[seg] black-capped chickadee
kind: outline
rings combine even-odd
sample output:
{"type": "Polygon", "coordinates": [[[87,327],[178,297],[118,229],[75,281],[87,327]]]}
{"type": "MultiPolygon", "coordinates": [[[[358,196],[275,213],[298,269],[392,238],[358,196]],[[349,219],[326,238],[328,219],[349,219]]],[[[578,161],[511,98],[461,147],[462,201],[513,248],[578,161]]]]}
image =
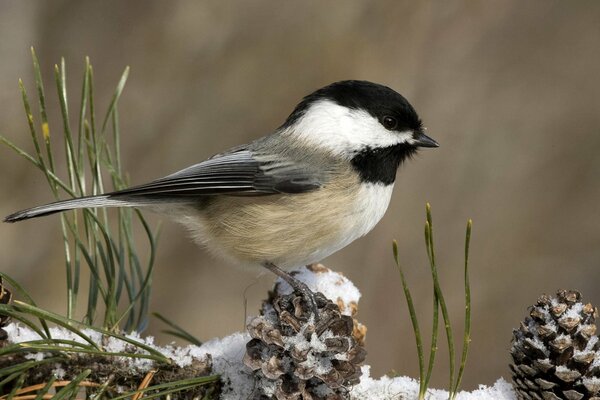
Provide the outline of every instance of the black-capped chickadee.
{"type": "Polygon", "coordinates": [[[102,195],[64,200],[14,213],[5,218],[5,222],[13,222],[72,209],[102,207],[143,207],[166,213],[187,227],[195,239],[214,253],[238,264],[266,266],[289,281],[281,269],[310,264],[321,260],[369,232],[383,216],[389,204],[398,167],[421,147],[437,147],[438,143],[426,135],[421,121],[414,109],[404,97],[388,87],[365,81],[341,81],[322,88],[305,97],[281,126],[271,134],[244,145],[239,146],[175,173],[149,183],[102,195]]]}

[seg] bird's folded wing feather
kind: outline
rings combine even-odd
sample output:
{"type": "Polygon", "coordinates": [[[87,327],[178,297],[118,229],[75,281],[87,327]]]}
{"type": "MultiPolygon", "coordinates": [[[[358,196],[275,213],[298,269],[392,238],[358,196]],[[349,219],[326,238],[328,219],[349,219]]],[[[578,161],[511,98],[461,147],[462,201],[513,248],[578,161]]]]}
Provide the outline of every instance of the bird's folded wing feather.
{"type": "Polygon", "coordinates": [[[242,195],[262,195],[282,193],[301,193],[316,189],[322,185],[322,179],[314,167],[307,163],[298,162],[282,157],[255,156],[250,150],[238,150],[232,152],[219,155],[205,161],[149,183],[129,188],[109,195],[116,197],[124,196],[159,197],[165,196],[172,197],[188,197],[219,194],[242,195]]]}

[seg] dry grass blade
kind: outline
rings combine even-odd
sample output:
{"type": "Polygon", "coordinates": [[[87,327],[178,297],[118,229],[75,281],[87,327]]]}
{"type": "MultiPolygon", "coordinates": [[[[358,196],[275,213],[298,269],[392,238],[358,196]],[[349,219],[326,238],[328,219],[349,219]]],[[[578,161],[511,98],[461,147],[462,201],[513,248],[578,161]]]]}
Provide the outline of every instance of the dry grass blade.
{"type": "MultiPolygon", "coordinates": [[[[63,381],[57,381],[53,382],[49,385],[46,383],[33,385],[20,389],[16,391],[15,395],[21,395],[26,394],[32,392],[36,392],[47,387],[48,389],[52,388],[63,387],[68,385],[73,382],[69,380],[63,381]]],[[[81,381],[77,386],[84,387],[89,387],[93,388],[100,387],[100,384],[88,381],[81,381]]],[[[0,400],[6,400],[8,395],[0,396],[0,400]]],[[[35,398],[36,395],[33,395],[29,398],[35,398]]],[[[19,398],[19,397],[13,397],[13,399],[19,398]]],[[[52,396],[51,394],[46,396],[52,396]]],[[[20,397],[21,399],[25,397],[20,397]]]]}
{"type": "Polygon", "coordinates": [[[81,373],[54,395],[53,400],[61,400],[66,397],[66,398],[70,398],[74,397],[78,392],[80,387],[80,383],[84,381],[86,377],[91,374],[91,370],[87,369],[81,373]]]}
{"type": "MultiPolygon", "coordinates": [[[[55,395],[47,394],[46,394],[39,397],[35,395],[14,396],[11,400],[39,400],[37,399],[50,400],[55,399],[55,395]]],[[[84,398],[75,398],[71,400],[87,400],[84,398]]]]}
{"type": "Polygon", "coordinates": [[[34,400],[42,400],[45,395],[47,395],[55,381],[59,380],[56,376],[52,376],[41,390],[39,390],[34,400]]]}
{"type": "Polygon", "coordinates": [[[137,389],[139,391],[133,397],[132,395],[132,400],[139,400],[143,395],[143,390],[147,388],[152,380],[157,371],[155,370],[150,370],[146,375],[142,381],[137,389]]]}

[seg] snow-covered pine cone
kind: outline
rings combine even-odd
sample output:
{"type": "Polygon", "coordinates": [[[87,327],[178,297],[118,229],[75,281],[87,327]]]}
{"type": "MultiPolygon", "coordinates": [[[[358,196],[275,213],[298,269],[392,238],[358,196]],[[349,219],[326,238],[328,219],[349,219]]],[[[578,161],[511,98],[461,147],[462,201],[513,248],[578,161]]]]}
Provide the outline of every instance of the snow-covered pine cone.
{"type": "MultiPolygon", "coordinates": [[[[11,300],[12,296],[11,292],[4,286],[2,277],[0,275],[0,304],[9,304],[11,300]]],[[[8,315],[4,315],[0,313],[0,347],[2,346],[2,342],[6,340],[8,336],[6,331],[2,328],[7,326],[10,321],[10,317],[8,315]]]]}
{"type": "Polygon", "coordinates": [[[247,343],[244,363],[255,372],[257,392],[255,398],[276,399],[313,400],[322,399],[333,400],[346,398],[347,387],[357,383],[361,374],[360,365],[365,360],[366,350],[353,336],[354,324],[352,316],[341,315],[339,306],[316,292],[316,300],[320,317],[315,318],[303,298],[295,293],[283,294],[275,292],[270,303],[263,306],[262,315],[251,320],[247,327],[252,340],[247,343]]]}
{"type": "Polygon", "coordinates": [[[544,295],[540,297],[535,305],[531,307],[529,315],[521,324],[520,328],[513,331],[511,351],[513,362],[510,366],[513,374],[513,384],[519,399],[554,400],[600,400],[600,344],[596,335],[595,319],[598,315],[597,309],[590,304],[582,304],[580,292],[575,291],[560,290],[555,297],[544,295]]]}

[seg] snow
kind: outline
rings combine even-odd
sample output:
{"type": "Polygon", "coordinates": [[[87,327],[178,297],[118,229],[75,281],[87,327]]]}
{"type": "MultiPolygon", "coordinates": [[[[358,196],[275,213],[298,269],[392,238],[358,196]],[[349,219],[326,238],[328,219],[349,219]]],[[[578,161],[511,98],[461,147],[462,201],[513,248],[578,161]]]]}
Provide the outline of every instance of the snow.
{"type": "Polygon", "coordinates": [[[600,388],[600,378],[596,377],[585,377],[581,379],[583,384],[590,392],[595,392],[594,388],[595,389],[600,388]]]}
{"type": "MultiPolygon", "coordinates": [[[[362,366],[363,375],[360,383],[351,390],[350,395],[352,400],[361,400],[365,399],[374,400],[384,400],[403,399],[410,400],[418,398],[419,384],[417,380],[407,377],[396,377],[392,378],[385,376],[378,379],[374,379],[370,377],[370,366],[362,366]]],[[[512,388],[511,384],[500,378],[493,386],[489,386],[480,385],[479,389],[472,392],[465,391],[458,393],[456,400],[517,400],[516,394],[512,388]]],[[[448,392],[443,390],[430,389],[427,393],[426,400],[447,400],[449,396],[448,392]]]]}
{"type": "Polygon", "coordinates": [[[542,341],[538,336],[535,336],[531,339],[530,339],[528,343],[530,344],[541,351],[544,355],[549,356],[550,352],[542,341]]]}
{"type": "Polygon", "coordinates": [[[580,320],[583,313],[583,310],[584,304],[580,302],[578,302],[574,304],[561,316],[561,320],[563,318],[575,319],[580,320]]]}
{"type": "Polygon", "coordinates": [[[188,346],[190,356],[200,358],[210,355],[212,358],[214,373],[220,374],[224,383],[223,390],[221,397],[222,400],[231,400],[246,399],[250,397],[254,389],[254,380],[250,370],[244,365],[242,360],[246,350],[246,343],[252,338],[246,333],[239,332],[223,338],[216,338],[202,344],[202,346],[188,346]]]}
{"type": "Polygon", "coordinates": [[[592,336],[588,342],[584,351],[589,351],[593,350],[596,346],[597,341],[598,343],[598,337],[596,336],[592,336]]]}

